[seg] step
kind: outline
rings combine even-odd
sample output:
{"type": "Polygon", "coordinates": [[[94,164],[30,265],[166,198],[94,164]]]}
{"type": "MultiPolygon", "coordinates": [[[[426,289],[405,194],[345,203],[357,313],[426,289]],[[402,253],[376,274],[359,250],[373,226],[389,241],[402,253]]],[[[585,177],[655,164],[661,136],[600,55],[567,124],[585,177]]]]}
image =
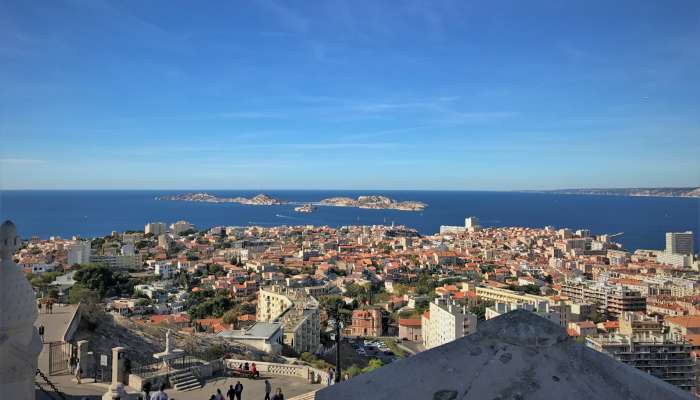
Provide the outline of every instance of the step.
{"type": "Polygon", "coordinates": [[[202,388],[202,385],[197,381],[198,382],[193,382],[186,385],[179,385],[175,386],[175,389],[182,392],[185,391],[193,390],[202,388]]]}
{"type": "Polygon", "coordinates": [[[180,386],[189,384],[194,382],[199,383],[199,382],[200,381],[193,377],[191,377],[191,378],[175,382],[174,381],[174,386],[180,386]]]}

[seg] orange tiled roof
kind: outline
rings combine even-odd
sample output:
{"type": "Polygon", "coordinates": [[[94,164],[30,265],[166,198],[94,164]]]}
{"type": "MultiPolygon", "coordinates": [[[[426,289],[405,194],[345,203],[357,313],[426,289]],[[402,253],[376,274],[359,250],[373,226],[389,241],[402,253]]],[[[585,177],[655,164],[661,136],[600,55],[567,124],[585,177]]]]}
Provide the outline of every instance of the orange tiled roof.
{"type": "Polygon", "coordinates": [[[664,320],[674,324],[682,326],[688,328],[700,328],[700,315],[694,315],[692,316],[684,316],[668,317],[664,320]]]}
{"type": "Polygon", "coordinates": [[[421,327],[421,320],[416,318],[400,318],[398,322],[400,326],[417,327],[421,327]]]}

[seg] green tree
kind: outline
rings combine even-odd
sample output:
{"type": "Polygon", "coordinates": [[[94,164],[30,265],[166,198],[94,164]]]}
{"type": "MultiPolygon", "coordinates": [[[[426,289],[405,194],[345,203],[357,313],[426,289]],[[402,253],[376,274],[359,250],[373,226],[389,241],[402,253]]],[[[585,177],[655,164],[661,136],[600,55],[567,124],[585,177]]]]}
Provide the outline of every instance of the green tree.
{"type": "Polygon", "coordinates": [[[79,284],[75,284],[69,291],[67,299],[69,303],[74,304],[80,303],[89,304],[95,304],[99,302],[100,298],[99,294],[95,291],[83,286],[79,284]]]}
{"type": "Polygon", "coordinates": [[[232,325],[237,326],[238,322],[239,314],[238,310],[234,309],[233,309],[226,311],[223,315],[223,322],[228,325],[232,325]]]}
{"type": "Polygon", "coordinates": [[[363,373],[370,372],[379,368],[383,366],[383,362],[379,359],[372,359],[368,362],[368,366],[363,369],[362,370],[363,373]]]}

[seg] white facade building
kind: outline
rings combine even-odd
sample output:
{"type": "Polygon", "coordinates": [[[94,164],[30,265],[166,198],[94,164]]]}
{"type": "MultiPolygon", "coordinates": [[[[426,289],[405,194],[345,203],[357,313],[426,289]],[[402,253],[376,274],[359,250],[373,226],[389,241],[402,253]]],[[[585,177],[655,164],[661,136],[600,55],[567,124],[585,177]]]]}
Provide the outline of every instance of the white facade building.
{"type": "Polygon", "coordinates": [[[170,225],[170,230],[175,234],[179,234],[181,233],[189,230],[194,229],[194,225],[186,221],[181,220],[174,223],[170,225]]]}
{"type": "Polygon", "coordinates": [[[151,222],[146,224],[144,230],[145,234],[151,233],[155,236],[157,236],[165,233],[167,229],[166,224],[162,222],[151,222]]]}
{"type": "Polygon", "coordinates": [[[174,268],[173,268],[172,264],[168,263],[157,263],[156,262],[154,271],[155,275],[159,276],[163,279],[170,279],[172,276],[174,268]]]}
{"type": "Polygon", "coordinates": [[[91,241],[79,241],[74,244],[70,245],[68,252],[68,257],[67,261],[69,266],[77,264],[85,264],[90,262],[91,248],[91,241]]]}
{"type": "Polygon", "coordinates": [[[687,231],[685,232],[666,232],[666,253],[675,254],[694,255],[694,235],[692,231],[687,231]]]}
{"type": "Polygon", "coordinates": [[[480,224],[478,218],[476,217],[470,216],[472,217],[467,217],[465,220],[465,227],[466,229],[471,231],[476,230],[480,228],[480,224]]]}
{"type": "Polygon", "coordinates": [[[421,319],[421,333],[423,337],[423,346],[428,349],[439,346],[475,332],[477,325],[477,316],[467,311],[465,307],[451,300],[448,295],[436,298],[432,303],[430,303],[428,315],[423,315],[421,319]]]}

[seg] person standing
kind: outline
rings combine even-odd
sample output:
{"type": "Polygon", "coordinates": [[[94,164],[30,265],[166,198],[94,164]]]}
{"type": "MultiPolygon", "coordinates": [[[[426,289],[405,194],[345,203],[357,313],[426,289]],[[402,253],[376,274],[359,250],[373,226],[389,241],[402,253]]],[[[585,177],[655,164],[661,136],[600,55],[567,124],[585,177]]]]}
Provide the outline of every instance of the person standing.
{"type": "Polygon", "coordinates": [[[81,362],[79,358],[78,357],[75,369],[75,377],[77,381],[78,384],[81,384],[81,374],[82,376],[81,362]]]}
{"type": "Polygon", "coordinates": [[[243,388],[243,386],[240,381],[237,381],[237,383],[234,388],[236,397],[236,400],[241,400],[242,396],[243,388]]]}
{"type": "Polygon", "coordinates": [[[233,386],[234,385],[230,385],[229,389],[226,394],[228,400],[235,400],[235,390],[233,386]]]}
{"type": "Polygon", "coordinates": [[[77,357],[75,353],[74,351],[70,356],[69,361],[70,374],[75,374],[75,372],[77,364],[77,357]]]}
{"type": "Polygon", "coordinates": [[[282,392],[281,388],[277,388],[276,393],[273,398],[273,400],[284,400],[284,396],[282,392]]]}
{"type": "Polygon", "coordinates": [[[220,389],[217,389],[216,398],[216,400],[225,400],[225,399],[220,389]]]}
{"type": "Polygon", "coordinates": [[[165,384],[161,384],[159,392],[153,393],[150,400],[168,400],[169,397],[165,391],[165,384]]]}
{"type": "Polygon", "coordinates": [[[334,380],[335,372],[333,368],[329,368],[327,374],[327,386],[331,386],[333,384],[334,380]]]}
{"type": "Polygon", "coordinates": [[[272,390],[271,385],[268,379],[265,379],[265,395],[264,400],[270,400],[270,394],[272,390]]]}
{"type": "Polygon", "coordinates": [[[38,329],[38,332],[40,336],[42,344],[43,342],[44,344],[44,339],[45,329],[43,325],[40,325],[38,329]]]}
{"type": "Polygon", "coordinates": [[[151,393],[152,386],[150,381],[148,381],[143,384],[142,389],[145,395],[144,399],[146,400],[150,400],[151,396],[150,391],[151,393]]]}

